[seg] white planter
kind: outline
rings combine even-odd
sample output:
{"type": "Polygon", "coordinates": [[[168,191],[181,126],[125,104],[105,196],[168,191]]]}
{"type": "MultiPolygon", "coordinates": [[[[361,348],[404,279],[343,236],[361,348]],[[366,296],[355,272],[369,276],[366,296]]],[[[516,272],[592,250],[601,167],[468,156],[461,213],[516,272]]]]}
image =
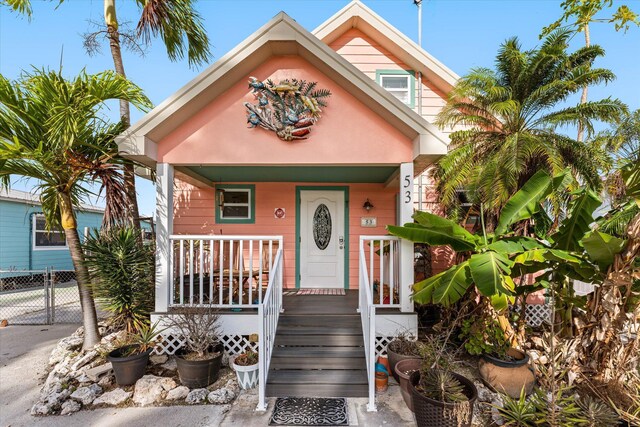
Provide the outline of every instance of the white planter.
{"type": "Polygon", "coordinates": [[[236,372],[238,381],[242,389],[250,389],[256,386],[258,382],[258,363],[253,365],[245,366],[241,366],[233,363],[233,368],[236,372]]]}

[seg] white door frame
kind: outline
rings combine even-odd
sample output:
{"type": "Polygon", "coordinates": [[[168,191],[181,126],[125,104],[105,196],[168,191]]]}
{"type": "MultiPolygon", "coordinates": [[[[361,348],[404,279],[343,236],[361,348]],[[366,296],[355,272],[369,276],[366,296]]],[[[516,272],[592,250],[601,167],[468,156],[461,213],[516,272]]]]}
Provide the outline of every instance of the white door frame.
{"type": "Polygon", "coordinates": [[[344,264],[344,289],[349,289],[349,198],[349,186],[296,186],[296,222],[295,241],[296,245],[295,270],[295,280],[296,288],[299,289],[301,280],[301,219],[301,193],[308,191],[342,191],[344,194],[344,235],[344,264]]]}

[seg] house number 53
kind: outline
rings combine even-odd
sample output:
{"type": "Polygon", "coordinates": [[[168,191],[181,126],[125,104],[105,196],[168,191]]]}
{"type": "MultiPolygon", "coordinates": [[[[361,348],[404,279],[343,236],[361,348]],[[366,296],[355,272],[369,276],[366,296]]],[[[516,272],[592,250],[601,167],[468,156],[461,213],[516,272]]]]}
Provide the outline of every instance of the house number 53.
{"type": "Polygon", "coordinates": [[[405,175],[403,182],[403,186],[404,202],[405,204],[409,204],[412,202],[412,198],[411,179],[410,175],[405,175]]]}

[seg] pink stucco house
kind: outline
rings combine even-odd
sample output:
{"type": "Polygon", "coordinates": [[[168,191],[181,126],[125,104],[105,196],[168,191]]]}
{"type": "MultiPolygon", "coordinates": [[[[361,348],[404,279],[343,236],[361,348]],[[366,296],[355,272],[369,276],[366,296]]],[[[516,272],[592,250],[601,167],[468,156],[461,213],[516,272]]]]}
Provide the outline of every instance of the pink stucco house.
{"type": "MultiPolygon", "coordinates": [[[[150,112],[119,138],[119,149],[157,172],[157,251],[155,319],[170,315],[175,307],[213,305],[223,310],[222,325],[226,350],[233,355],[251,344],[247,336],[258,333],[260,357],[260,410],[266,407],[265,397],[283,395],[368,396],[370,410],[375,410],[373,370],[376,355],[385,351],[386,343],[400,331],[417,332],[417,323],[409,293],[413,278],[413,245],[386,235],[385,225],[408,223],[415,208],[429,208],[430,192],[423,172],[447,151],[448,135],[431,124],[458,76],[360,2],[354,0],[311,33],[282,12],[150,112]],[[255,113],[279,109],[273,94],[301,102],[300,88],[275,88],[279,83],[295,85],[293,79],[305,80],[331,92],[318,119],[311,114],[312,107],[290,121],[289,133],[298,131],[304,118],[315,121],[305,139],[285,140],[263,126],[255,113]],[[274,82],[267,100],[260,104],[269,80],[274,82]]],[[[183,338],[164,332],[164,352],[173,353],[183,338]]]]}

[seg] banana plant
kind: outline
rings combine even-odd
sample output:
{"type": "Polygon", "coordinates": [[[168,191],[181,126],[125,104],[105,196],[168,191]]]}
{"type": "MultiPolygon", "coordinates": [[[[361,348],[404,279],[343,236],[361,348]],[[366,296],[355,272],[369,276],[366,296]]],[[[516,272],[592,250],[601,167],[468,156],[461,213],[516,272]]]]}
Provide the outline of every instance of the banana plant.
{"type": "Polygon", "coordinates": [[[596,281],[601,277],[606,265],[621,248],[622,242],[615,238],[590,229],[595,209],[601,204],[593,191],[585,189],[574,194],[567,216],[556,232],[548,236],[518,236],[513,230],[515,224],[540,216],[546,216],[542,203],[553,190],[565,185],[565,173],[552,178],[546,171],[538,171],[508,201],[502,211],[494,233],[487,233],[483,224],[481,234],[473,234],[454,222],[427,212],[416,212],[413,217],[415,222],[399,226],[387,226],[389,233],[414,242],[438,246],[448,245],[456,251],[468,254],[467,259],[442,272],[413,285],[413,299],[419,303],[435,303],[450,305],[456,302],[474,285],[482,296],[489,298],[496,310],[503,310],[514,300],[515,296],[549,286],[561,276],[586,281],[596,281]],[[522,278],[527,274],[540,272],[557,273],[553,275],[543,273],[531,284],[524,286],[516,286],[515,278],[522,278]]]}

